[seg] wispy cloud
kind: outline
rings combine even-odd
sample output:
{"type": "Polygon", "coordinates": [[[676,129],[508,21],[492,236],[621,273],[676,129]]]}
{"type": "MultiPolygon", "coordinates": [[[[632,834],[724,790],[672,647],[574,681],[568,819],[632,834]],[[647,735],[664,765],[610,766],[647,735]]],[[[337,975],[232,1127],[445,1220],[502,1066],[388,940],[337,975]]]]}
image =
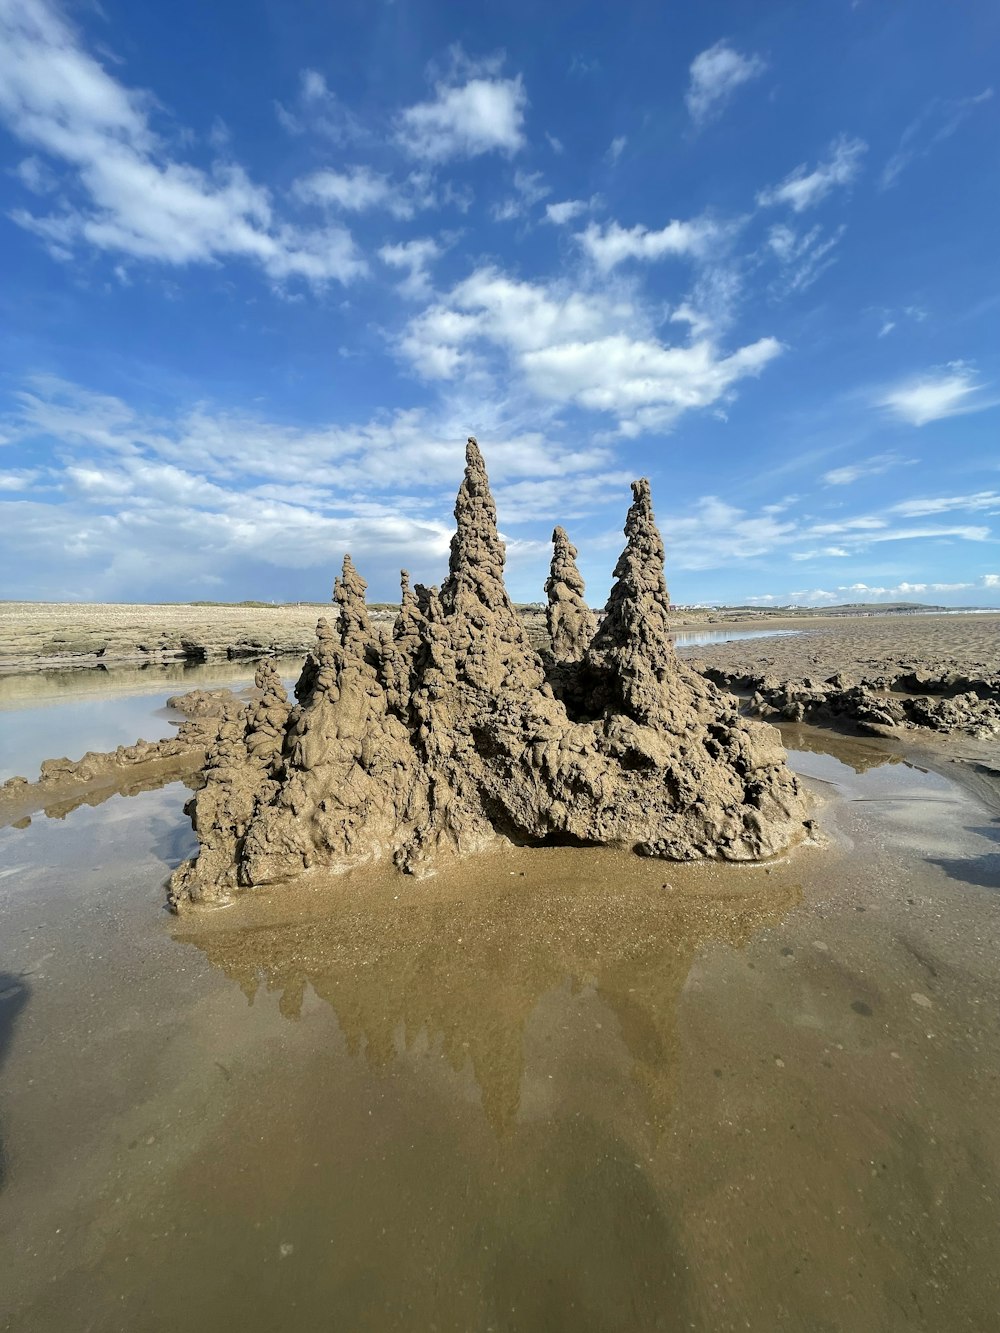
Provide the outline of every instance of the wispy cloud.
{"type": "Polygon", "coordinates": [[[515,193],[493,207],[492,212],[495,219],[501,221],[515,220],[525,217],[536,204],[551,194],[551,188],[544,180],[542,172],[527,172],[519,169],[514,172],[513,185],[515,193]]]}
{"type": "Polygon", "coordinates": [[[719,115],[739,88],[762,74],[767,67],[765,61],[756,54],[745,55],[734,48],[724,39],[695,56],[690,67],[690,81],[685,97],[687,108],[696,125],[702,126],[719,115]]]}
{"type": "Polygon", "coordinates": [[[781,266],[780,274],[773,287],[779,296],[807,290],[837,261],[836,249],[847,229],[843,224],[829,234],[818,224],[801,233],[787,224],[777,223],[770,228],[767,235],[767,246],[781,266]]]}
{"type": "Polygon", "coordinates": [[[274,101],[274,109],[279,125],[291,136],[315,135],[339,146],[362,143],[375,139],[372,132],[337,96],[329,87],[323,74],[314,69],[308,68],[300,72],[298,88],[293,99],[286,103],[274,101]]]}
{"type": "Polygon", "coordinates": [[[1000,514],[1000,492],[989,490],[961,496],[944,496],[920,498],[899,502],[891,507],[891,512],[908,517],[917,517],[956,511],[983,512],[991,514],[1000,514]]]}
{"type": "Polygon", "coordinates": [[[927,156],[937,146],[952,136],[975,109],[991,100],[994,94],[993,87],[988,87],[977,95],[951,100],[938,97],[931,100],[903,132],[897,149],[887,162],[880,176],[880,188],[887,189],[895,185],[902,173],[915,161],[927,156]]]}
{"type": "Polygon", "coordinates": [[[981,411],[996,405],[999,400],[995,397],[986,396],[985,391],[988,387],[977,380],[973,368],[962,362],[954,362],[944,367],[913,376],[882,392],[875,403],[898,419],[915,426],[921,426],[940,419],[981,411]]]}
{"type": "Polygon", "coordinates": [[[607,159],[613,164],[617,163],[627,145],[627,136],[621,135],[615,137],[611,142],[606,154],[607,159]]]}
{"type": "Polygon", "coordinates": [[[800,164],[779,184],[760,191],[757,196],[757,203],[764,208],[785,203],[797,214],[815,206],[836,188],[849,186],[859,174],[863,157],[868,145],[860,139],[841,136],[830,145],[828,156],[810,171],[806,164],[800,164]]]}
{"type": "Polygon", "coordinates": [[[916,463],[917,460],[904,458],[898,454],[890,452],[872,456],[826,472],[823,477],[824,484],[831,486],[842,486],[852,484],[860,478],[881,475],[896,467],[916,463]]]}

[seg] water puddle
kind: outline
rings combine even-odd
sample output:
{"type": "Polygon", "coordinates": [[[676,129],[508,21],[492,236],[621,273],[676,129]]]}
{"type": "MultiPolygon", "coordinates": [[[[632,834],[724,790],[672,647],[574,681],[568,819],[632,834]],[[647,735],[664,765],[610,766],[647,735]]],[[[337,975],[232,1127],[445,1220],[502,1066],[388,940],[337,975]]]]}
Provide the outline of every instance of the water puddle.
{"type": "Polygon", "coordinates": [[[718,630],[674,631],[671,635],[675,648],[696,647],[750,639],[791,637],[801,634],[802,630],[775,630],[718,630]]]}
{"type": "MultiPolygon", "coordinates": [[[[16,774],[34,780],[42,760],[58,757],[78,759],[88,751],[109,751],[140,739],[155,741],[172,735],[182,716],[166,707],[166,698],[193,689],[228,688],[238,690],[253,684],[254,664],[247,662],[151,665],[144,668],[128,668],[49,671],[20,676],[0,676],[0,783],[16,774]]],[[[299,658],[277,658],[277,666],[290,688],[302,666],[299,658]]]]}

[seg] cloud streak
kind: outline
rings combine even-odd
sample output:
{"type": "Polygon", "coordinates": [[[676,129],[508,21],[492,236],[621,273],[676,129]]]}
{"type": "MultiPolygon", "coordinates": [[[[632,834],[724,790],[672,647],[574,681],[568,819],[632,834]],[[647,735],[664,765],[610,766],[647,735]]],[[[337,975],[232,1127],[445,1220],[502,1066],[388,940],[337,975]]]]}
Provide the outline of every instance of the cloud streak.
{"type": "Polygon", "coordinates": [[[915,162],[927,156],[939,145],[951,137],[975,110],[993,98],[994,90],[990,86],[978,94],[967,98],[951,100],[939,98],[933,98],[903,132],[898,148],[888,160],[879,178],[880,189],[886,190],[893,187],[905,170],[915,162]]]}
{"type": "Polygon", "coordinates": [[[860,172],[862,159],[867,149],[867,144],[859,139],[841,136],[830,145],[828,156],[810,171],[806,164],[800,164],[779,184],[760,191],[757,196],[758,205],[765,208],[785,204],[798,214],[815,207],[836,188],[845,188],[852,184],[860,172]]]}

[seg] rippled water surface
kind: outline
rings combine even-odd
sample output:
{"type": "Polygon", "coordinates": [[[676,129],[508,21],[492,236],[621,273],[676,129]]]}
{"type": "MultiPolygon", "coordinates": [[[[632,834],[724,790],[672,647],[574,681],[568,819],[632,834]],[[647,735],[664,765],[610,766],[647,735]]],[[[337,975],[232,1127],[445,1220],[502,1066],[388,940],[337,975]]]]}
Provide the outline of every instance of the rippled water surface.
{"type": "Polygon", "coordinates": [[[877,740],[841,740],[801,727],[786,731],[829,841],[767,866],[673,865],[597,849],[507,849],[419,882],[371,870],[252,896],[224,910],[172,919],[162,911],[164,877],[194,848],[180,784],[0,833],[0,1325],[17,1330],[352,1330],[993,1329],[1000,1296],[1000,1009],[997,853],[1000,825],[961,788],[877,740]]]}

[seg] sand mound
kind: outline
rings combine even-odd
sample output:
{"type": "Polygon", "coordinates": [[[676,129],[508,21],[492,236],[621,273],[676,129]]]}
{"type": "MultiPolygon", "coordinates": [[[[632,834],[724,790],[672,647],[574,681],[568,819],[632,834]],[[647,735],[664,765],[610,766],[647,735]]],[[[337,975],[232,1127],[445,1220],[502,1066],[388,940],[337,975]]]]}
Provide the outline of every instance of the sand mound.
{"type": "Polygon", "coordinates": [[[482,456],[470,438],[446,580],[440,590],[404,583],[402,604],[390,636],[376,637],[367,614],[364,582],[348,556],[333,593],[339,609],[336,632],[322,619],[290,710],[279,682],[262,667],[263,700],[242,714],[227,710],[206,765],[206,783],[189,807],[202,851],[174,874],[169,890],[172,906],[222,900],[243,887],[279,882],[314,867],[338,870],[387,857],[408,873],[428,873],[439,855],[482,851],[499,837],[523,844],[611,844],[670,859],[758,859],[781,851],[801,835],[805,805],[775,729],[740,718],[735,701],[679,662],[669,639],[662,541],[654,523],[648,481],[637,481],[625,528],[626,539],[603,621],[593,630],[571,544],[559,528],[548,591],[555,654],[547,672],[505,590],[504,552],[482,456]]]}

